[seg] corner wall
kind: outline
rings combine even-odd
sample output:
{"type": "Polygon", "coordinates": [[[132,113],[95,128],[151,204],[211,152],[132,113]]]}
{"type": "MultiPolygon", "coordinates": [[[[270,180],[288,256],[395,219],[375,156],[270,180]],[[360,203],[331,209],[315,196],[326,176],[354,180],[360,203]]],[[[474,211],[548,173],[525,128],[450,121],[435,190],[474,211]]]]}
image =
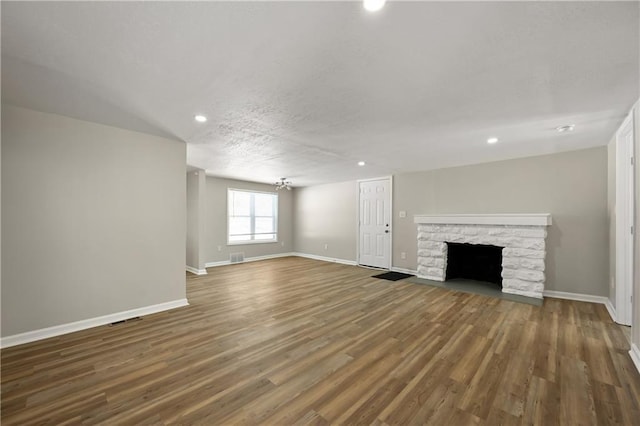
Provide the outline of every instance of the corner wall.
{"type": "Polygon", "coordinates": [[[349,181],[340,183],[321,185],[295,189],[294,215],[295,219],[294,232],[295,239],[294,251],[299,253],[354,262],[356,261],[357,239],[357,193],[358,189],[356,181],[349,181]]]}
{"type": "Polygon", "coordinates": [[[186,299],[184,266],[185,260],[186,208],[185,180],[186,148],[184,143],[117,128],[12,106],[2,105],[2,265],[2,338],[122,312],[186,299]]]}
{"type": "Polygon", "coordinates": [[[188,269],[195,273],[204,273],[205,265],[205,256],[203,247],[204,243],[204,233],[206,216],[205,207],[206,179],[204,170],[190,171],[186,176],[187,186],[187,225],[186,248],[186,265],[188,269]]]}
{"type": "Polygon", "coordinates": [[[227,188],[268,192],[276,192],[273,185],[234,180],[207,176],[204,195],[204,237],[201,246],[207,263],[212,263],[229,261],[230,253],[243,252],[246,258],[274,255],[293,252],[293,195],[294,190],[277,191],[278,197],[278,242],[270,243],[227,245],[227,188]]]}

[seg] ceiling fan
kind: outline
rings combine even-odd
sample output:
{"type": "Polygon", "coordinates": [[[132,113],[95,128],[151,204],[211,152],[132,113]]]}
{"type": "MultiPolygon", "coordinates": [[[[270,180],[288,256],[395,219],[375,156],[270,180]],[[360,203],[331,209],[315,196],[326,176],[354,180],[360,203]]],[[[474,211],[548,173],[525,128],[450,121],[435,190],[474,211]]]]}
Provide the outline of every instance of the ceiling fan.
{"type": "Polygon", "coordinates": [[[286,178],[282,177],[284,178],[280,178],[280,181],[274,183],[275,187],[276,185],[276,190],[281,190],[286,188],[287,190],[291,190],[291,182],[286,180],[286,178]]]}

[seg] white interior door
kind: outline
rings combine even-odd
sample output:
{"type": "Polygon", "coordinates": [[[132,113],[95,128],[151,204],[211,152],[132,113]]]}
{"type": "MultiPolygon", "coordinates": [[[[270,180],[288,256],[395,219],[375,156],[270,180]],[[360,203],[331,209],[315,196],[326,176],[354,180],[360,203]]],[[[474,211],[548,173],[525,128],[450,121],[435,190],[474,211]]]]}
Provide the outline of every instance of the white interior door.
{"type": "Polygon", "coordinates": [[[616,294],[615,301],[616,319],[618,323],[631,326],[634,258],[634,202],[635,198],[634,181],[634,143],[633,110],[625,120],[616,134],[616,239],[616,294]]]}
{"type": "Polygon", "coordinates": [[[391,251],[390,245],[391,241],[391,185],[389,177],[384,179],[361,181],[359,183],[359,264],[390,269],[391,251]]]}

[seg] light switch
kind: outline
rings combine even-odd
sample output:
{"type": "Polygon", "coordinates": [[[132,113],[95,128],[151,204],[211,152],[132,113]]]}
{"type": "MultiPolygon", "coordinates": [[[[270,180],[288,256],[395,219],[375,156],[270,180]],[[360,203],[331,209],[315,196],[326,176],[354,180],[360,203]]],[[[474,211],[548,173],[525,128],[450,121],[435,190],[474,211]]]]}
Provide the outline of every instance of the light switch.
{"type": "Polygon", "coordinates": [[[406,211],[400,211],[399,213],[399,217],[401,218],[405,218],[406,216],[406,211]]]}

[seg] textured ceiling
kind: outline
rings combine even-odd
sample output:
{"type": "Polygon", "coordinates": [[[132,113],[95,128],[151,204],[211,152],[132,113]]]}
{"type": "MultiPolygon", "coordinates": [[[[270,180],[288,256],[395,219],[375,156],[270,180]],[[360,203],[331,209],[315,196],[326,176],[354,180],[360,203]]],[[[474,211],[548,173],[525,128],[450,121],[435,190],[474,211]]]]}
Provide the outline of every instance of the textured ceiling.
{"type": "Polygon", "coordinates": [[[64,2],[2,2],[2,102],[187,141],[189,165],[213,175],[271,183],[284,175],[297,186],[362,178],[563,151],[606,144],[639,94],[639,2],[470,2],[390,2],[380,13],[366,13],[359,2],[64,2]],[[559,135],[553,128],[572,122],[576,131],[559,135]],[[210,120],[202,125],[192,120],[195,113],[205,114],[210,120]],[[495,146],[485,143],[488,136],[501,138],[495,146]],[[364,168],[355,165],[360,159],[368,163],[364,168]]]}

